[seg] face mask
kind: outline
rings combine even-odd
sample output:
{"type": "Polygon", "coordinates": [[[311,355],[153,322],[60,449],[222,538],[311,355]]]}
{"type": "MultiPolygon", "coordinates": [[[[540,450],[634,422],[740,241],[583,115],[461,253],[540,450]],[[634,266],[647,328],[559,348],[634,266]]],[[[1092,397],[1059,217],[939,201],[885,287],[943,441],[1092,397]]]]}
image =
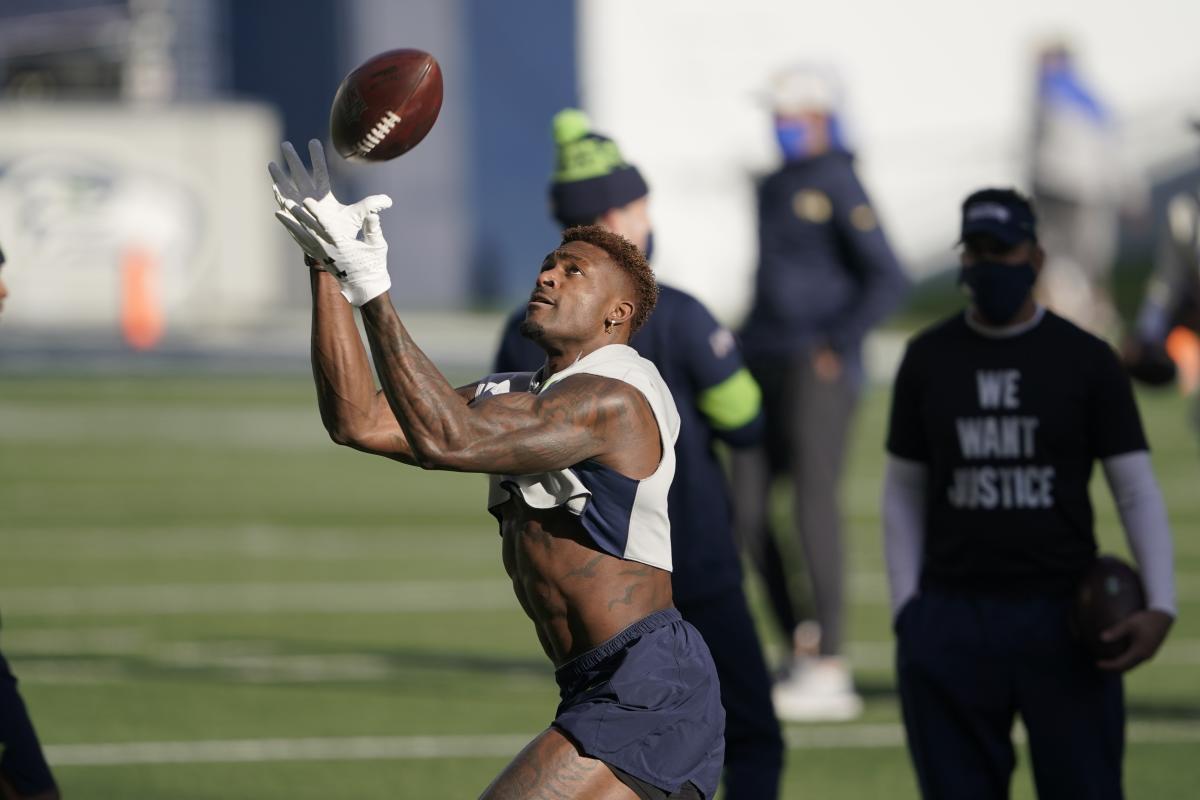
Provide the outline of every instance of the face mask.
{"type": "Polygon", "coordinates": [[[776,121],[775,128],[777,140],[785,159],[789,161],[800,160],[809,156],[812,146],[812,136],[809,127],[806,123],[793,120],[776,121]]]}
{"type": "Polygon", "coordinates": [[[1014,318],[1029,295],[1036,279],[1036,273],[1031,263],[1013,265],[996,262],[982,261],[961,269],[960,282],[969,287],[974,304],[985,321],[993,326],[1003,326],[1014,318]]]}
{"type": "Polygon", "coordinates": [[[654,246],[654,235],[652,229],[647,235],[646,243],[643,254],[647,262],[650,262],[652,257],[654,246]]]}

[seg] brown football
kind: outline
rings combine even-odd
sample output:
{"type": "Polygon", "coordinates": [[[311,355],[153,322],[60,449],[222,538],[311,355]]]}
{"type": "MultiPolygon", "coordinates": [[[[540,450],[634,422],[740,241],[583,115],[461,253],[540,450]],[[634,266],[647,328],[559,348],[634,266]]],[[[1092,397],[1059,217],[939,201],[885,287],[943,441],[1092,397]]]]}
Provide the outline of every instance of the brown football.
{"type": "Polygon", "coordinates": [[[1083,644],[1097,659],[1109,659],[1120,655],[1130,644],[1128,636],[1112,642],[1103,642],[1099,634],[1137,611],[1145,609],[1146,602],[1143,584],[1134,568],[1119,558],[1108,555],[1099,555],[1077,586],[1075,601],[1075,628],[1083,644]]]}
{"type": "Polygon", "coordinates": [[[386,161],[402,155],[420,143],[436,122],[442,104],[443,88],[440,66],[431,54],[417,49],[398,49],[376,55],[348,74],[338,88],[331,108],[330,127],[332,143],[342,157],[353,160],[386,161]]]}

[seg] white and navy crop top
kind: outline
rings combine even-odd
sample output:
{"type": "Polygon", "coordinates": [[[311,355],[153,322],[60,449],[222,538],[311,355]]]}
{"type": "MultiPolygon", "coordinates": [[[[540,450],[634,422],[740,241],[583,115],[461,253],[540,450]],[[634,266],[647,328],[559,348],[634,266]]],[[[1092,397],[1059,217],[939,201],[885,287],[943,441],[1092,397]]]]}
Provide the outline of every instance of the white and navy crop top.
{"type": "Polygon", "coordinates": [[[643,480],[635,480],[590,460],[563,469],[532,475],[490,475],[488,508],[499,520],[498,507],[516,494],[531,508],[546,509],[563,506],[576,516],[597,547],[614,556],[671,571],[672,565],[667,500],[675,469],[674,447],[679,431],[679,416],[672,396],[654,364],[626,345],[614,344],[600,348],[539,383],[537,373],[509,373],[489,376],[478,384],[475,399],[517,391],[539,393],[573,374],[591,374],[624,381],[640,391],[649,403],[659,429],[663,457],[654,473],[643,480]]]}

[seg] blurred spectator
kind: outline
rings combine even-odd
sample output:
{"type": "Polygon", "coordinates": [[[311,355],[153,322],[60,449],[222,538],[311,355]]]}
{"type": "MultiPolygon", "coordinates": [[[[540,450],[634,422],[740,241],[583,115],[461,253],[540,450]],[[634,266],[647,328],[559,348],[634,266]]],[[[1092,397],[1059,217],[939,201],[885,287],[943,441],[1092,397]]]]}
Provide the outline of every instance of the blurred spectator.
{"type": "MultiPolygon", "coordinates": [[[[1153,273],[1148,281],[1132,335],[1127,337],[1122,346],[1122,356],[1132,377],[1150,385],[1165,385],[1178,379],[1182,392],[1195,392],[1200,375],[1200,356],[1197,352],[1197,335],[1200,331],[1200,186],[1193,186],[1175,193],[1168,201],[1153,273]]],[[[1193,128],[1200,134],[1200,117],[1190,122],[1193,128]]]]}
{"type": "Polygon", "coordinates": [[[898,305],[908,284],[855,172],[839,119],[839,86],[830,72],[816,67],[796,67],[776,75],[771,92],[775,128],[784,163],[758,186],[759,255],[754,302],[741,336],[748,364],[763,391],[767,425],[766,446],[734,454],[734,479],[738,536],[765,580],[776,619],[794,650],[790,675],[774,688],[776,714],[788,720],[850,719],[862,711],[843,652],[845,562],[838,494],[847,438],[863,379],[861,345],[868,331],[898,305]],[[795,606],[786,570],[769,527],[769,496],[773,478],[784,473],[791,478],[796,532],[803,550],[812,597],[812,620],[795,606]]]}
{"type": "MultiPolygon", "coordinates": [[[[732,333],[721,327],[699,301],[679,289],[660,284],[659,303],[629,344],[656,366],[674,397],[682,421],[676,448],[676,472],[668,498],[672,548],[674,603],[684,618],[702,633],[716,664],[726,716],[725,797],[729,800],[775,798],[783,762],[783,743],[769,696],[770,681],[761,648],[743,591],[739,557],[732,531],[732,508],[725,477],[713,447],[717,440],[738,447],[759,442],[762,432],[760,391],[744,366],[732,333]]],[[[551,211],[559,225],[597,224],[624,236],[650,257],[653,244],[647,186],[637,168],[625,162],[613,140],[593,132],[583,112],[567,109],[554,117],[558,165],[550,189],[551,211]]],[[[492,370],[498,373],[537,370],[547,358],[544,351],[518,332],[526,310],[524,304],[509,317],[492,370]]]]}
{"type": "MultiPolygon", "coordinates": [[[[54,779],[43,755],[39,741],[23,701],[17,690],[17,681],[4,657],[0,653],[0,796],[7,800],[55,800],[59,795],[54,779]]],[[[0,312],[9,293],[0,274],[0,312]]],[[[0,250],[0,273],[5,262],[4,254],[0,250]]]]}
{"type": "Polygon", "coordinates": [[[1111,333],[1118,319],[1110,296],[1109,283],[1118,241],[1121,207],[1140,208],[1144,205],[1143,188],[1123,170],[1117,147],[1115,123],[1111,113],[1081,74],[1071,50],[1063,43],[1047,46],[1038,55],[1036,95],[1029,169],[1033,196],[1048,261],[1039,285],[1042,298],[1054,310],[1089,331],[1102,336],[1111,333]]]}

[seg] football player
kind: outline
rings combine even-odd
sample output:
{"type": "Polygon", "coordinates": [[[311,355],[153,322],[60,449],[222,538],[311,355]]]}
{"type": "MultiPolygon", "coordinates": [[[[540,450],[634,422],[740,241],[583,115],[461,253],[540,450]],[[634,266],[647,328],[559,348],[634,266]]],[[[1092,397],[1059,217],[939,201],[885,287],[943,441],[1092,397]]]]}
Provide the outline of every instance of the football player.
{"type": "Polygon", "coordinates": [[[654,366],[626,344],[654,308],[658,291],[645,257],[629,240],[597,226],[571,228],[537,268],[523,328],[547,355],[540,370],[496,375],[455,390],[413,342],[388,296],[387,245],[377,213],[392,203],[382,195],[344,206],[331,193],[320,142],[313,140],[311,174],[289,144],[284,147],[288,169],[271,164],[281,209],[277,216],[305,251],[313,296],[312,362],[322,420],[334,442],[421,468],[483,473],[491,480],[487,508],[498,520],[503,565],[554,669],[561,700],[552,723],[523,750],[482,795],[487,798],[546,797],[700,800],[715,795],[724,757],[724,718],[715,666],[702,637],[673,605],[671,536],[667,505],[680,420],[669,390],[654,366]],[[382,391],[378,388],[352,312],[360,311],[382,391]]]}
{"type": "MultiPolygon", "coordinates": [[[[677,472],[668,501],[672,532],[674,602],[684,617],[701,631],[716,663],[726,715],[725,793],[728,800],[775,798],[783,762],[783,743],[769,694],[770,679],[743,589],[739,555],[733,538],[731,500],[725,476],[712,444],[717,440],[738,448],[759,442],[763,426],[759,389],[744,366],[733,335],[717,323],[701,303],[683,291],[660,283],[656,309],[630,345],[658,368],[674,397],[682,420],[676,450],[677,472]]],[[[614,141],[591,130],[585,115],[569,108],[556,115],[554,122],[558,166],[550,186],[551,211],[561,227],[596,223],[633,241],[649,258],[652,248],[648,187],[638,168],[624,161],[614,141]]],[[[534,370],[546,360],[545,352],[519,333],[527,311],[522,305],[508,319],[494,363],[495,372],[534,370]]]]}

